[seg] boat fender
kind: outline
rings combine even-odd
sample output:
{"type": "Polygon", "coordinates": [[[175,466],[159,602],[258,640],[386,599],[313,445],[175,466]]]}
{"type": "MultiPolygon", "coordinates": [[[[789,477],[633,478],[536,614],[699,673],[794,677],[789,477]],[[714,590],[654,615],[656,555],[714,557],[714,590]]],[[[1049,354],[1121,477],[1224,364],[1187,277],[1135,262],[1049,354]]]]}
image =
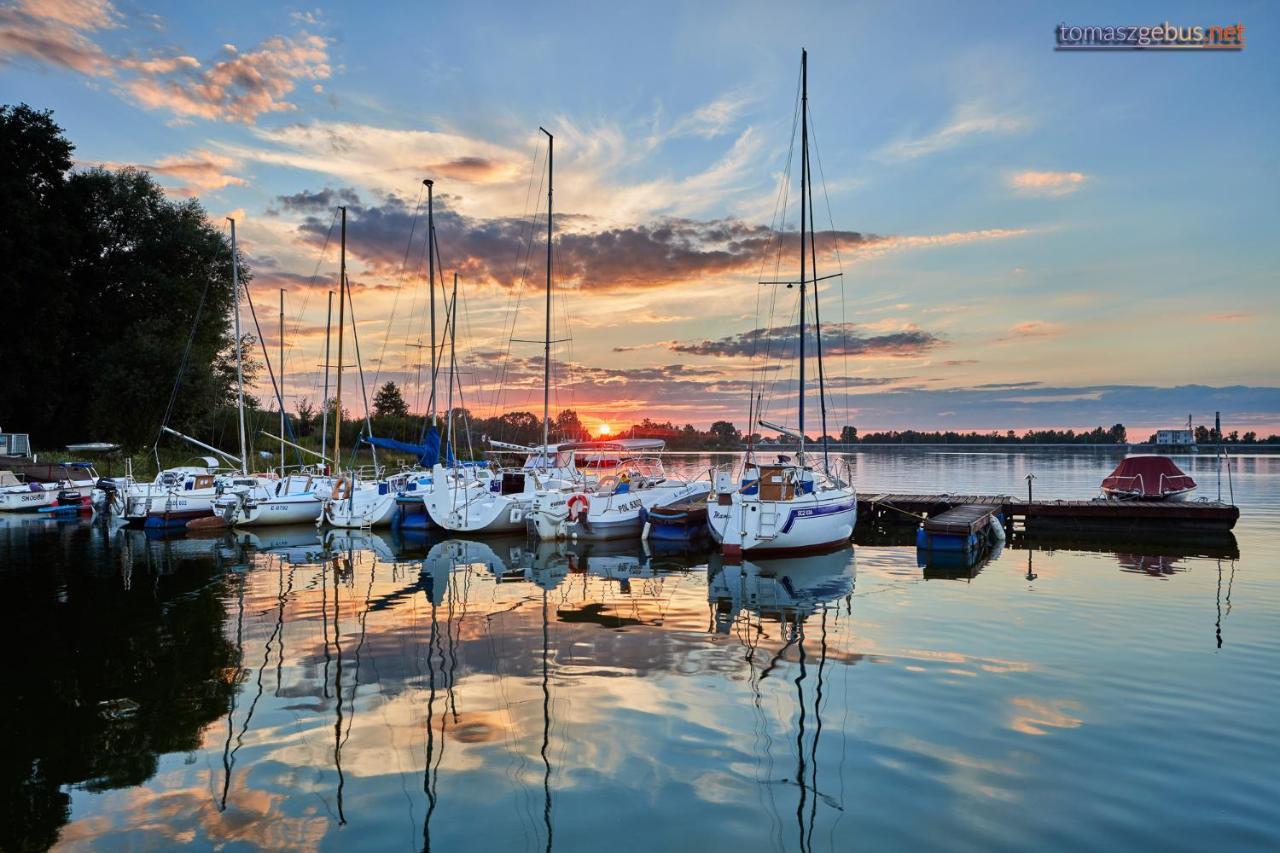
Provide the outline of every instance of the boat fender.
{"type": "Polygon", "coordinates": [[[581,515],[586,512],[589,506],[589,498],[584,494],[580,493],[576,493],[569,498],[567,502],[568,516],[570,521],[576,522],[581,515]]]}
{"type": "Polygon", "coordinates": [[[350,484],[348,478],[344,476],[337,479],[330,494],[331,500],[338,501],[346,499],[350,493],[350,484]]]}
{"type": "Polygon", "coordinates": [[[1006,532],[998,514],[992,517],[989,528],[992,537],[995,542],[1002,542],[1006,541],[1006,532]]]}

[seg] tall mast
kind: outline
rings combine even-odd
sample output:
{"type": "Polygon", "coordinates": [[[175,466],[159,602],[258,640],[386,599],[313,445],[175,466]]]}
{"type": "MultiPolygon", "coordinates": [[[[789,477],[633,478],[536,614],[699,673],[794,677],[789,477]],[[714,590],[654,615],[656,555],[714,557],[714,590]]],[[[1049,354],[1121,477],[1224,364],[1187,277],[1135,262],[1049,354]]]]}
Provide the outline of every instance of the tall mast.
{"type": "Polygon", "coordinates": [[[455,270],[453,277],[453,289],[449,307],[449,318],[447,322],[450,334],[450,375],[448,393],[448,418],[446,447],[453,447],[453,391],[456,374],[456,318],[458,275],[455,270]]]}
{"type": "Polygon", "coordinates": [[[242,474],[247,474],[247,459],[244,396],[243,361],[243,351],[240,321],[240,287],[238,275],[238,256],[236,236],[236,224],[234,218],[228,218],[230,225],[233,285],[234,326],[236,353],[239,450],[242,474]]]}
{"type": "Polygon", "coordinates": [[[546,292],[544,354],[544,414],[543,421],[542,454],[545,469],[546,450],[549,440],[549,383],[551,340],[552,261],[553,209],[553,164],[554,136],[540,126],[540,130],[548,137],[548,192],[547,237],[546,292]]]}
{"type": "Polygon", "coordinates": [[[335,424],[332,463],[335,467],[340,465],[340,445],[342,422],[341,398],[344,339],[346,280],[346,220],[347,208],[343,206],[339,208],[341,212],[341,241],[339,295],[339,319],[338,323],[339,333],[336,374],[335,411],[335,424]]]}
{"type": "Polygon", "coordinates": [[[434,225],[433,216],[433,180],[424,178],[423,184],[428,188],[428,228],[427,241],[429,273],[428,278],[428,287],[430,294],[431,385],[430,404],[430,413],[432,425],[437,424],[436,413],[437,401],[436,392],[437,370],[436,308],[434,287],[435,279],[434,265],[435,255],[434,225]]]}
{"type": "Polygon", "coordinates": [[[806,252],[806,177],[808,162],[807,131],[807,51],[802,49],[802,94],[801,117],[802,145],[800,213],[800,284],[799,307],[799,412],[798,421],[800,437],[799,441],[798,460],[802,466],[805,441],[805,354],[806,252]]]}
{"type": "Polygon", "coordinates": [[[324,379],[322,402],[322,436],[321,447],[322,457],[328,446],[327,436],[328,428],[328,405],[329,383],[330,349],[331,327],[332,323],[333,291],[328,291],[328,309],[326,325],[324,379]]]}
{"type": "Polygon", "coordinates": [[[279,312],[279,359],[280,377],[279,381],[280,433],[280,477],[285,477],[285,441],[284,437],[286,428],[285,421],[286,417],[284,401],[285,361],[284,328],[285,289],[281,288],[279,292],[280,307],[279,312]]]}

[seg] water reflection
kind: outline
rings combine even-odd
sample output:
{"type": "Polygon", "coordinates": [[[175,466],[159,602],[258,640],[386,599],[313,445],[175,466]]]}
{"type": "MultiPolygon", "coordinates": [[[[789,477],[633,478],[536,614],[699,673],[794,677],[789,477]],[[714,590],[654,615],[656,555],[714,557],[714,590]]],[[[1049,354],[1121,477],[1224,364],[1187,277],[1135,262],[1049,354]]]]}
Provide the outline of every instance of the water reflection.
{"type": "Polygon", "coordinates": [[[532,543],[522,537],[475,540],[306,528],[163,540],[78,523],[11,533],[0,575],[15,697],[1,712],[9,735],[0,765],[0,849],[64,843],[116,846],[237,843],[261,847],[372,846],[580,849],[616,832],[619,847],[844,848],[854,827],[885,843],[913,840],[911,822],[885,827],[902,795],[969,806],[993,826],[1017,819],[997,806],[1027,783],[1027,755],[1049,762],[1087,742],[1106,680],[1085,698],[1076,675],[1054,682],[1052,661],[1078,648],[1083,661],[1150,647],[1130,635],[1117,602],[1150,609],[1169,652],[1189,634],[1205,649],[1216,560],[1216,649],[1232,604],[1235,561],[1126,542],[1089,552],[1065,542],[1018,542],[956,572],[917,563],[914,545],[861,547],[848,548],[812,557],[727,564],[706,551],[658,552],[640,545],[532,543]],[[1120,571],[1137,559],[1163,561],[1178,568],[1169,584],[1144,583],[1120,571]],[[1011,649],[999,645],[1010,611],[1033,628],[1011,649]],[[1188,633],[1161,595],[1184,600],[1197,628],[1188,633]],[[1001,737],[1076,738],[1046,747],[996,741],[1001,737]],[[970,580],[974,585],[920,583],[942,577],[970,580]],[[965,722],[938,719],[943,704],[965,722]],[[1060,606],[1078,599],[1100,608],[1060,606]]]}

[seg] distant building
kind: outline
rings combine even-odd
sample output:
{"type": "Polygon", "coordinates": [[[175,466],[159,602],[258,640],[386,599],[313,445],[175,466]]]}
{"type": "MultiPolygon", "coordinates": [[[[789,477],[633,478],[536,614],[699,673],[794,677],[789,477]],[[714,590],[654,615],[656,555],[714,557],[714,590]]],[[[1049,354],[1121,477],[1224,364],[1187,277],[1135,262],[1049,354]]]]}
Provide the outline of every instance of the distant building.
{"type": "Polygon", "coordinates": [[[1158,430],[1156,434],[1156,446],[1187,447],[1194,445],[1194,434],[1192,430],[1188,429],[1167,429],[1163,430],[1158,430]]]}
{"type": "Polygon", "coordinates": [[[16,457],[24,459],[32,458],[28,434],[12,434],[0,432],[0,457],[16,457]]]}

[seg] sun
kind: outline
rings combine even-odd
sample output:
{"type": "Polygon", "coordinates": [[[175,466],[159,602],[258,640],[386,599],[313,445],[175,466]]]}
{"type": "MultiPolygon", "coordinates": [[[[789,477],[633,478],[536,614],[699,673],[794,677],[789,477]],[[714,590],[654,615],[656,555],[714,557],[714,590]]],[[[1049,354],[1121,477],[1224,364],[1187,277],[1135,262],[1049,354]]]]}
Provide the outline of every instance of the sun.
{"type": "Polygon", "coordinates": [[[598,431],[600,435],[610,435],[612,431],[610,426],[606,423],[602,423],[599,428],[598,431]]]}

